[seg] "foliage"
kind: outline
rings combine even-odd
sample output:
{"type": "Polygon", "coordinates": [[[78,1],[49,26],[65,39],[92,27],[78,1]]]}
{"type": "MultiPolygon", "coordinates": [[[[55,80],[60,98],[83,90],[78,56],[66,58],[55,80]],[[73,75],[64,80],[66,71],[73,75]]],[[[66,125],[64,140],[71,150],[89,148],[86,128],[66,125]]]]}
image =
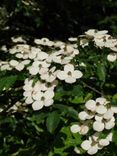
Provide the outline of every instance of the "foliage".
{"type": "MultiPolygon", "coordinates": [[[[83,156],[88,154],[80,147],[85,137],[79,133],[72,133],[70,130],[71,125],[79,123],[78,113],[84,110],[84,105],[88,100],[103,96],[110,101],[110,105],[117,106],[117,92],[116,88],[117,84],[117,61],[108,62],[107,57],[110,53],[113,57],[112,49],[105,47],[96,47],[94,41],[81,35],[77,41],[78,47],[77,47],[80,53],[73,58],[72,62],[77,70],[79,70],[83,73],[83,77],[72,84],[68,84],[63,81],[60,81],[55,89],[54,102],[52,106],[44,108],[38,111],[33,111],[31,105],[26,104],[23,94],[24,90],[23,91],[24,82],[27,77],[33,79],[35,76],[30,75],[26,70],[28,65],[23,70],[19,71],[14,68],[11,70],[4,70],[0,71],[0,146],[0,156],[69,156],[69,155],[73,156],[80,155],[76,153],[76,146],[83,156]],[[80,39],[87,42],[87,38],[89,41],[88,46],[80,46],[80,39]]],[[[114,0],[104,0],[100,1],[86,0],[58,0],[60,1],[54,0],[1,0],[0,7],[0,64],[0,70],[2,66],[1,62],[8,62],[11,60],[15,59],[20,62],[20,58],[16,59],[15,54],[10,55],[8,50],[20,43],[14,42],[15,38],[10,38],[16,36],[22,36],[23,40],[22,43],[38,48],[43,47],[43,51],[47,53],[55,50],[52,46],[51,48],[40,46],[38,47],[35,43],[35,38],[47,37],[55,40],[54,42],[59,39],[63,41],[65,45],[73,44],[66,39],[71,36],[76,36],[91,28],[95,28],[100,30],[104,29],[108,30],[115,38],[117,34],[117,2],[114,0]]],[[[113,139],[112,143],[95,154],[97,156],[113,156],[117,155],[117,118],[115,121],[115,126],[112,130],[113,135],[113,139]]],[[[101,138],[106,138],[106,132],[102,132],[101,138]]],[[[63,70],[63,66],[57,65],[57,69],[63,70]]],[[[87,139],[91,132],[86,135],[87,139]]],[[[39,75],[35,80],[39,79],[39,75]]],[[[115,113],[115,119],[117,116],[115,113]]]]}

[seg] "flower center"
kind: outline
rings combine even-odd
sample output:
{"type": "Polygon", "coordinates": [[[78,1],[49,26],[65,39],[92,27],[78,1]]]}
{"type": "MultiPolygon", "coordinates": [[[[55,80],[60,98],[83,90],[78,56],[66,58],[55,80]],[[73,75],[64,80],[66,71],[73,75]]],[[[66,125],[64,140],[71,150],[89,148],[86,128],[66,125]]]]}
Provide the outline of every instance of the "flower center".
{"type": "Polygon", "coordinates": [[[68,73],[69,76],[72,76],[72,72],[70,70],[68,73]]]}
{"type": "Polygon", "coordinates": [[[45,99],[45,97],[43,95],[41,98],[41,101],[44,101],[45,99]]]}

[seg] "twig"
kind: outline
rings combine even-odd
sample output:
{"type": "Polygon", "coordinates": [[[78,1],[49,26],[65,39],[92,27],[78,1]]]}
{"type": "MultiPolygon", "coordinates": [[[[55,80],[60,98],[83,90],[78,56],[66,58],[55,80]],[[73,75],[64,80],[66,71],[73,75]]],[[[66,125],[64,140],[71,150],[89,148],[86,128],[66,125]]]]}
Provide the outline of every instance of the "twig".
{"type": "Polygon", "coordinates": [[[101,95],[102,97],[103,95],[103,93],[102,93],[96,89],[90,86],[84,82],[82,83],[88,88],[101,95]]]}

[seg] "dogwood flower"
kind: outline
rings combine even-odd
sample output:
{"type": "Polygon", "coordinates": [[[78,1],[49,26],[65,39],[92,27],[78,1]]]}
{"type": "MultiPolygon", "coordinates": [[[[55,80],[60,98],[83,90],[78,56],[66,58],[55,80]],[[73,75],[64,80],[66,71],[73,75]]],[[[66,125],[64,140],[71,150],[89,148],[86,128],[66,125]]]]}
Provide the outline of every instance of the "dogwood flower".
{"type": "Polygon", "coordinates": [[[41,79],[46,81],[47,82],[52,82],[56,79],[57,71],[55,71],[56,67],[52,67],[52,68],[47,71],[45,71],[42,75],[41,73],[41,77],[40,75],[41,79]]]}
{"type": "Polygon", "coordinates": [[[39,93],[35,96],[36,100],[32,105],[33,110],[39,110],[43,108],[43,106],[46,106],[47,107],[53,104],[54,100],[53,102],[54,92],[52,90],[48,90],[44,92],[37,92],[39,93]]]}
{"type": "Polygon", "coordinates": [[[68,64],[64,66],[64,71],[58,71],[57,76],[60,80],[65,80],[65,82],[69,83],[73,83],[77,81],[75,80],[81,78],[83,74],[82,73],[82,72],[78,70],[74,70],[74,66],[72,64],[68,64]]]}
{"type": "Polygon", "coordinates": [[[42,74],[48,71],[48,67],[51,65],[45,61],[34,61],[32,65],[29,67],[28,68],[29,72],[31,75],[35,75],[39,73],[40,74],[42,74]]]}

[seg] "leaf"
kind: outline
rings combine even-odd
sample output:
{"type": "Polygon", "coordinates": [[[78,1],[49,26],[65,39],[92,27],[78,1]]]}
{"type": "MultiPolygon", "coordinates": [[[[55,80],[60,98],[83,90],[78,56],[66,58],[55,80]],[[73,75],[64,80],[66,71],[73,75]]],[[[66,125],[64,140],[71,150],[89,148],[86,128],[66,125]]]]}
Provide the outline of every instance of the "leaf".
{"type": "Polygon", "coordinates": [[[117,131],[115,129],[113,132],[113,139],[112,137],[113,142],[117,145],[117,131]]]}
{"type": "Polygon", "coordinates": [[[54,107],[60,110],[62,114],[66,114],[70,117],[75,118],[73,119],[78,119],[78,112],[72,107],[71,107],[64,105],[60,104],[56,104],[55,106],[54,104],[54,107]]]}
{"type": "Polygon", "coordinates": [[[55,111],[51,113],[48,115],[47,121],[46,119],[46,124],[47,128],[50,133],[53,133],[57,127],[60,121],[60,115],[56,112],[58,111],[55,111]]]}
{"type": "Polygon", "coordinates": [[[97,75],[100,81],[101,81],[105,82],[106,76],[106,70],[104,65],[102,64],[98,64],[97,67],[97,75]]]}
{"type": "Polygon", "coordinates": [[[68,113],[67,115],[75,119],[78,119],[78,113],[74,108],[70,107],[69,106],[68,110],[67,114],[68,113]]]}
{"type": "Polygon", "coordinates": [[[72,92],[71,90],[71,95],[74,96],[82,96],[83,95],[83,91],[82,86],[78,85],[76,85],[75,87],[74,85],[72,92]]]}
{"type": "Polygon", "coordinates": [[[7,90],[11,87],[13,86],[17,79],[17,76],[16,75],[12,76],[14,75],[10,76],[4,77],[0,79],[0,91],[4,90],[3,89],[7,90]]]}
{"type": "Polygon", "coordinates": [[[80,97],[76,96],[72,99],[70,99],[70,102],[74,104],[84,103],[83,97],[80,97]]]}
{"type": "Polygon", "coordinates": [[[117,93],[113,95],[115,96],[112,97],[112,105],[117,105],[117,93]]]}

